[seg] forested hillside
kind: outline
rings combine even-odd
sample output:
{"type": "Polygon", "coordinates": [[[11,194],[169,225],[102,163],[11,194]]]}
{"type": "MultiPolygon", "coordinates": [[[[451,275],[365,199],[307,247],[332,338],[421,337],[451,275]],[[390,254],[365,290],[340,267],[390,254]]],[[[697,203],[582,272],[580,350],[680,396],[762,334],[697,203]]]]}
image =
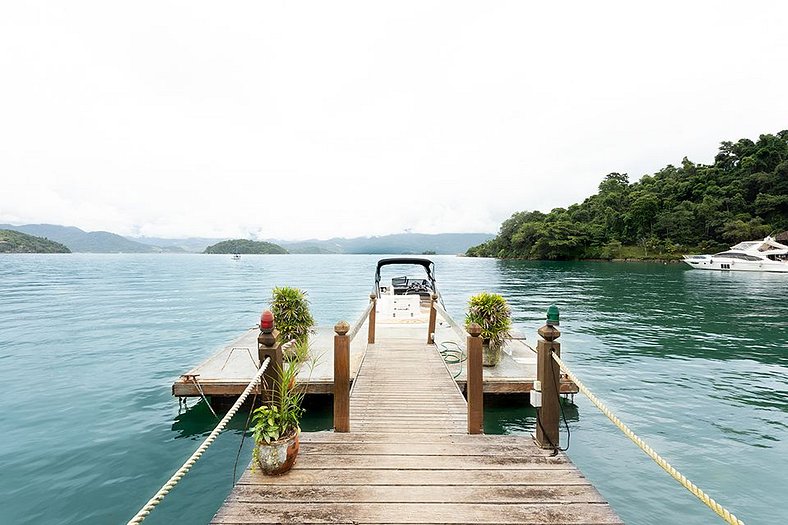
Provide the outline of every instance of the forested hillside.
{"type": "Polygon", "coordinates": [[[0,229],[0,253],[70,253],[70,251],[66,246],[48,239],[30,235],[12,230],[0,229]]]}
{"type": "Polygon", "coordinates": [[[788,129],[773,135],[761,135],[757,142],[744,138],[735,143],[723,141],[712,165],[694,164],[685,158],[679,166],[669,165],[652,175],[630,184],[627,174],[611,173],[600,183],[598,192],[581,203],[543,213],[538,211],[516,213],[503,223],[496,238],[468,250],[468,255],[508,258],[557,259],[593,258],[672,256],[698,249],[707,251],[728,246],[739,241],[761,238],[771,233],[788,229],[788,129]]]}

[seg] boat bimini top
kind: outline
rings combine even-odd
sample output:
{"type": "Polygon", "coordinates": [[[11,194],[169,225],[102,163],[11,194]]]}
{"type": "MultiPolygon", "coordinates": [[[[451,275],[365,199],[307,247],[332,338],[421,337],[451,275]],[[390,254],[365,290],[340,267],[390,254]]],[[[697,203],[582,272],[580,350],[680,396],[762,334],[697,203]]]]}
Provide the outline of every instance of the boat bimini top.
{"type": "Polygon", "coordinates": [[[429,296],[433,293],[438,293],[435,278],[435,265],[431,260],[422,258],[398,257],[378,260],[375,274],[374,293],[379,299],[381,296],[381,268],[388,265],[413,265],[422,266],[426,272],[427,278],[423,279],[410,278],[406,276],[393,278],[391,283],[394,295],[416,295],[429,296]]]}

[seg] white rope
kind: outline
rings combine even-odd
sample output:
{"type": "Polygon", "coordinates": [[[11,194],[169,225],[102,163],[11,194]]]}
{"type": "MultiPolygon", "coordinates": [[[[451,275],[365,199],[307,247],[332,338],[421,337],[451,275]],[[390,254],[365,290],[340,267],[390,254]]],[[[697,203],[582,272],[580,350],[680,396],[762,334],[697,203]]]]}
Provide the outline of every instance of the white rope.
{"type": "MultiPolygon", "coordinates": [[[[126,525],[140,524],[150,513],[177,484],[180,480],[200,458],[206,450],[218,436],[232,418],[249,395],[259,382],[270,362],[270,356],[264,360],[255,376],[232,407],[222,419],[211,433],[191,456],[126,525]]],[[[292,342],[284,346],[289,346],[292,342]]]]}
{"type": "Polygon", "coordinates": [[[204,393],[199,383],[196,379],[196,375],[188,375],[197,388],[203,400],[206,404],[215,417],[218,419],[218,415],[212,407],[210,403],[204,393]]]}
{"type": "Polygon", "coordinates": [[[577,377],[556,354],[551,352],[553,359],[567,375],[601,412],[644,452],[677,481],[730,525],[745,525],[742,521],[708,495],[671,465],[638,436],[625,424],[580,381],[577,377]]]}

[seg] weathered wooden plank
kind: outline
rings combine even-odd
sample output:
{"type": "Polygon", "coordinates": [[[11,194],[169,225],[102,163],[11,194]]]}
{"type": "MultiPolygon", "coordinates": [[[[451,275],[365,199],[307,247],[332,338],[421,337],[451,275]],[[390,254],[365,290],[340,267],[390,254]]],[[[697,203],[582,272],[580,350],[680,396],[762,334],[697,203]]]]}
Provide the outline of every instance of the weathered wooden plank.
{"type": "Polygon", "coordinates": [[[604,503],[602,497],[590,484],[582,485],[537,485],[495,486],[451,485],[447,486],[393,485],[350,486],[344,485],[327,485],[329,478],[313,485],[292,486],[270,485],[266,486],[250,485],[242,485],[228,498],[228,502],[255,503],[339,503],[345,502],[392,503],[450,503],[465,502],[506,503],[604,503]]]}
{"type": "MultiPolygon", "coordinates": [[[[509,379],[492,377],[484,379],[483,386],[484,393],[497,394],[519,394],[531,392],[535,379],[535,375],[533,378],[509,379]]],[[[578,387],[571,381],[562,380],[560,384],[560,392],[564,394],[575,394],[579,392],[578,387]]],[[[464,392],[467,388],[466,380],[458,378],[456,382],[459,388],[464,392]]]]}
{"type": "MultiPolygon", "coordinates": [[[[251,377],[247,378],[230,380],[222,380],[200,379],[200,385],[203,391],[206,396],[240,396],[247,387],[251,377]]],[[[200,397],[200,393],[196,386],[192,383],[179,380],[172,385],[172,392],[174,396],[181,397],[200,397]]],[[[333,381],[321,381],[313,380],[306,385],[306,392],[309,394],[324,395],[333,393],[333,381]]]]}
{"type": "Polygon", "coordinates": [[[390,426],[384,425],[383,424],[375,426],[376,425],[357,425],[359,431],[362,431],[369,434],[379,433],[384,434],[399,433],[404,435],[408,435],[412,432],[431,432],[435,433],[448,431],[455,432],[460,432],[465,429],[465,424],[456,424],[452,426],[444,425],[437,425],[433,427],[426,427],[424,426],[409,430],[407,427],[402,427],[393,432],[390,426]]]}
{"type": "Polygon", "coordinates": [[[330,443],[322,442],[302,443],[299,455],[310,454],[390,455],[433,455],[462,457],[463,456],[550,456],[553,452],[536,447],[530,442],[516,444],[494,443],[411,443],[402,438],[400,443],[385,442],[379,443],[364,443],[360,442],[330,443]]]}
{"type": "Polygon", "coordinates": [[[355,403],[351,410],[354,412],[362,412],[366,413],[375,412],[385,412],[396,411],[400,412],[433,413],[455,414],[466,407],[456,404],[451,405],[435,403],[433,404],[404,402],[400,403],[382,403],[378,404],[373,401],[362,403],[355,403]]]}
{"type": "Polygon", "coordinates": [[[383,421],[393,419],[409,419],[413,420],[433,417],[436,419],[465,421],[465,416],[461,413],[442,412],[413,409],[403,408],[405,409],[394,409],[386,411],[358,409],[351,413],[352,418],[363,418],[369,420],[379,420],[383,421]]]}
{"type": "Polygon", "coordinates": [[[350,442],[366,443],[364,442],[419,443],[448,442],[453,443],[486,444],[484,443],[528,444],[532,443],[531,437],[526,435],[469,435],[465,433],[449,434],[415,433],[406,441],[397,441],[403,438],[399,435],[371,434],[357,433],[335,433],[328,431],[319,432],[301,433],[301,443],[321,443],[328,442],[333,443],[350,442]]]}
{"type": "Polygon", "coordinates": [[[573,465],[567,464],[560,468],[522,470],[504,468],[496,470],[439,470],[419,469],[399,470],[385,469],[381,470],[369,469],[306,469],[298,465],[284,476],[274,477],[265,476],[258,470],[246,470],[236,485],[272,485],[283,486],[314,485],[321,484],[357,486],[372,485],[409,485],[428,486],[465,485],[484,486],[581,485],[589,483],[573,465]]]}
{"type": "Polygon", "coordinates": [[[504,457],[500,456],[465,456],[459,458],[455,456],[414,455],[384,455],[318,454],[306,454],[298,456],[297,463],[300,468],[313,468],[402,469],[437,469],[462,470],[507,469],[560,468],[567,464],[568,460],[565,456],[541,456],[537,455],[504,457]]]}
{"type": "Polygon", "coordinates": [[[622,523],[607,505],[583,503],[539,504],[508,504],[456,503],[451,505],[422,503],[357,503],[347,502],[322,504],[316,503],[304,503],[296,505],[285,505],[261,503],[238,503],[223,507],[211,522],[216,524],[251,523],[265,524],[272,523],[367,523],[371,524],[394,523],[434,523],[451,524],[468,523],[505,525],[510,524],[617,524],[622,523]]]}

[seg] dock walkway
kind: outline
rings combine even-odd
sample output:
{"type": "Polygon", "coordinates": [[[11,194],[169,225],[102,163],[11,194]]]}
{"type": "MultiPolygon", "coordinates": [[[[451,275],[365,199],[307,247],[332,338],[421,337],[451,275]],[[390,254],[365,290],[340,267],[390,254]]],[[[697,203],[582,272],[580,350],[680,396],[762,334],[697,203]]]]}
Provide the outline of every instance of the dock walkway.
{"type": "Polygon", "coordinates": [[[396,326],[387,326],[379,331],[376,343],[368,345],[350,396],[350,433],[319,432],[302,434],[300,452],[294,469],[280,477],[266,477],[258,470],[247,470],[210,523],[214,524],[287,523],[463,523],[498,524],[518,523],[541,524],[617,524],[622,523],[602,497],[563,453],[551,457],[551,451],[539,449],[527,436],[467,435],[467,406],[463,396],[434,345],[425,345],[423,333],[396,326]]]}

